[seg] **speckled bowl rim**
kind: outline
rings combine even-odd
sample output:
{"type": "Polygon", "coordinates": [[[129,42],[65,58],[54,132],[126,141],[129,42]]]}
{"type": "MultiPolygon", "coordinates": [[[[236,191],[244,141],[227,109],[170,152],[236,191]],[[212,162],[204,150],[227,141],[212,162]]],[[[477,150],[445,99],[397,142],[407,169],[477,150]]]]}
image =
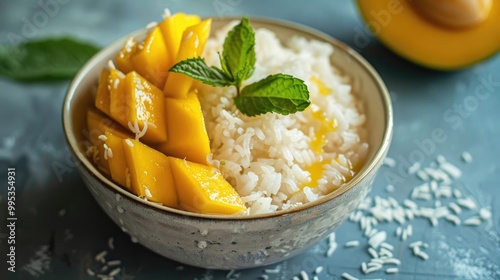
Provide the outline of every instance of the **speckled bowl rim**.
{"type": "MultiPolygon", "coordinates": [[[[77,87],[85,77],[87,73],[101,61],[106,58],[113,49],[119,50],[127,38],[139,36],[148,30],[144,28],[133,32],[115,41],[101,50],[88,61],[80,70],[72,81],[67,91],[64,101],[62,118],[65,138],[71,151],[80,162],[79,166],[83,166],[91,174],[109,188],[123,196],[150,207],[162,210],[167,214],[179,215],[187,218],[224,221],[238,221],[271,218],[308,210],[318,205],[325,203],[338,197],[352,188],[375,169],[389,149],[393,131],[393,114],[390,96],[384,82],[375,70],[362,56],[345,44],[327,34],[312,28],[297,23],[281,20],[259,17],[250,17],[250,22],[275,26],[313,35],[331,44],[336,48],[341,48],[354,60],[362,66],[372,77],[377,87],[384,109],[384,130],[382,142],[372,159],[348,182],[329,194],[315,201],[289,209],[270,213],[242,216],[233,216],[195,213],[168,207],[144,200],[122,188],[103,175],[97,169],[78,148],[77,138],[72,134],[73,128],[73,121],[71,117],[71,100],[75,95],[77,87]]],[[[213,17],[213,21],[229,22],[235,20],[240,20],[242,17],[213,17]]]]}

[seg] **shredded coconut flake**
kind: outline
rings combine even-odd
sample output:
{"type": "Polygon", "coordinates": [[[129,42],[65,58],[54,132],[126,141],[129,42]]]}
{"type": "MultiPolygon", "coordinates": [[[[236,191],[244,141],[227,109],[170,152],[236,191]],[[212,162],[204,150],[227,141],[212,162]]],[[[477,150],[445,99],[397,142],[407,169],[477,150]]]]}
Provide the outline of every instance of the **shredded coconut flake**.
{"type": "Polygon", "coordinates": [[[154,21],[151,22],[146,25],[146,29],[151,29],[157,26],[158,23],[154,21]]]}
{"type": "Polygon", "coordinates": [[[105,256],[109,253],[105,250],[102,251],[95,256],[95,260],[100,262],[105,263],[105,256]]]}
{"type": "Polygon", "coordinates": [[[171,11],[167,8],[165,9],[164,10],[162,16],[163,19],[167,19],[167,18],[171,17],[171,11]]]}
{"type": "Polygon", "coordinates": [[[121,265],[121,261],[119,260],[111,260],[113,261],[108,261],[107,264],[109,266],[116,266],[121,265]]]}
{"type": "Polygon", "coordinates": [[[109,249],[114,250],[114,238],[112,237],[111,236],[108,240],[108,245],[109,249]]]}
{"type": "Polygon", "coordinates": [[[393,158],[387,157],[385,157],[383,161],[383,164],[389,167],[394,167],[396,166],[396,162],[393,158]]]}
{"type": "Polygon", "coordinates": [[[113,277],[117,275],[121,272],[121,268],[116,268],[112,270],[108,275],[111,277],[113,277]]]}
{"type": "Polygon", "coordinates": [[[463,225],[472,226],[479,226],[482,222],[481,218],[478,216],[473,216],[475,217],[471,217],[463,221],[463,225]]]}
{"type": "Polygon", "coordinates": [[[323,270],[323,266],[318,266],[317,268],[316,266],[315,273],[316,274],[320,274],[323,270]]]}
{"type": "Polygon", "coordinates": [[[386,268],[386,273],[391,274],[399,273],[398,272],[398,268],[388,268],[387,270],[386,268]]]}
{"type": "Polygon", "coordinates": [[[462,158],[461,156],[462,160],[466,163],[469,163],[473,160],[472,156],[469,152],[465,151],[462,154],[462,158]]]}
{"type": "Polygon", "coordinates": [[[419,170],[421,166],[420,162],[415,162],[413,165],[408,168],[408,173],[410,174],[414,174],[419,170]]]}
{"type": "Polygon", "coordinates": [[[275,274],[280,272],[281,270],[280,266],[278,266],[273,269],[267,269],[263,270],[265,271],[265,273],[271,274],[275,274]]]}
{"type": "Polygon", "coordinates": [[[343,272],[341,276],[346,280],[359,280],[359,279],[353,276],[348,273],[343,272]]]}
{"type": "Polygon", "coordinates": [[[345,247],[355,247],[359,246],[359,243],[361,243],[357,240],[351,240],[353,241],[349,241],[345,243],[345,247]]]}
{"type": "Polygon", "coordinates": [[[303,280],[309,280],[309,278],[307,274],[303,269],[300,273],[303,280]]]}
{"type": "Polygon", "coordinates": [[[490,210],[486,208],[481,208],[479,211],[479,215],[481,219],[485,220],[489,220],[493,217],[492,216],[491,210],[490,210]]]}
{"type": "Polygon", "coordinates": [[[116,68],[113,61],[112,60],[108,60],[108,67],[111,71],[111,69],[116,69],[116,68]]]}

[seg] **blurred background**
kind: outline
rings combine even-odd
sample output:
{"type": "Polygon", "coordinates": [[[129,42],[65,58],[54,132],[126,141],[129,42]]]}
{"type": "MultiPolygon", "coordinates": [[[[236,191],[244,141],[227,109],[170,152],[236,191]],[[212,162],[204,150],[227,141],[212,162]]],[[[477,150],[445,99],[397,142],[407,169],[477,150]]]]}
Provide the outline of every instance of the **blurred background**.
{"type": "MultiPolygon", "coordinates": [[[[6,262],[2,261],[2,275],[7,275],[7,279],[93,279],[87,273],[87,267],[96,270],[102,268],[93,256],[108,248],[109,239],[113,238],[115,248],[107,258],[121,260],[122,271],[118,279],[257,279],[265,275],[270,279],[291,279],[303,270],[312,280],[316,267],[323,266],[324,270],[316,276],[320,279],[340,279],[344,271],[359,278],[408,279],[500,279],[500,191],[498,187],[500,126],[498,122],[500,115],[500,59],[498,55],[464,70],[444,72],[422,68],[396,55],[375,38],[364,23],[354,1],[320,0],[312,2],[296,1],[191,0],[135,1],[113,1],[41,0],[37,1],[0,1],[0,44],[10,44],[52,36],[71,36],[103,47],[130,32],[142,28],[152,21],[160,21],[163,9],[216,17],[238,15],[273,18],[296,22],[319,30],[344,42],[365,57],[380,74],[390,91],[394,110],[394,137],[389,155],[396,162],[394,167],[383,166],[369,196],[394,197],[401,202],[420,181],[416,176],[407,174],[406,169],[416,160],[426,167],[441,154],[463,171],[462,177],[455,182],[462,192],[473,198],[475,202],[493,213],[492,219],[476,227],[458,226],[444,222],[432,228],[427,220],[414,220],[413,237],[403,242],[391,233],[388,238],[395,247],[394,252],[402,262],[398,274],[390,275],[381,271],[364,276],[359,269],[360,260],[370,260],[366,250],[366,241],[357,223],[348,221],[335,232],[339,247],[331,257],[326,257],[327,241],[321,242],[303,254],[282,263],[267,267],[231,273],[188,267],[163,258],[132,242],[130,237],[108,219],[86,190],[67,149],[62,130],[62,101],[70,81],[24,83],[0,77],[0,222],[6,223],[7,168],[16,167],[16,273],[7,272],[6,262]],[[429,244],[427,262],[414,257],[407,246],[418,239],[429,244]],[[358,238],[362,244],[355,248],[344,248],[343,243],[358,238]],[[461,158],[464,152],[471,153],[473,160],[466,164],[461,158]],[[432,140],[437,130],[444,141],[432,140]],[[394,185],[394,192],[387,191],[387,185],[394,185]],[[269,273],[264,270],[277,268],[279,272],[269,273]],[[433,145],[424,147],[430,140],[433,145]]],[[[6,226],[0,226],[0,256],[3,261],[8,251],[6,226]]],[[[380,227],[390,233],[395,231],[397,224],[385,224],[380,227]]]]}

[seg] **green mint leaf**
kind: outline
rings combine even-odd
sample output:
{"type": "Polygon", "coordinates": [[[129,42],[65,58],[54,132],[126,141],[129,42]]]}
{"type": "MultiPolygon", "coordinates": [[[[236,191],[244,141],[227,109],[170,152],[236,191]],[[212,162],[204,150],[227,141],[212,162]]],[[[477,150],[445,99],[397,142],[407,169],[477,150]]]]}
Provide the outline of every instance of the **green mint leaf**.
{"type": "Polygon", "coordinates": [[[264,79],[244,87],[239,96],[234,98],[235,105],[242,113],[248,116],[253,116],[273,112],[285,115],[305,110],[310,105],[309,94],[307,87],[302,80],[286,74],[276,74],[268,76],[264,79]]]}
{"type": "Polygon", "coordinates": [[[201,57],[197,57],[195,58],[190,58],[179,62],[173,66],[170,70],[171,72],[180,73],[188,76],[192,78],[200,81],[206,84],[214,86],[226,87],[234,84],[234,82],[221,70],[215,67],[209,67],[201,57]]]}
{"type": "Polygon", "coordinates": [[[227,76],[234,82],[235,82],[235,79],[233,79],[232,75],[231,75],[226,63],[220,52],[218,52],[219,59],[221,66],[221,71],[227,76]]]}
{"type": "Polygon", "coordinates": [[[0,45],[0,74],[7,77],[18,80],[30,81],[57,80],[72,78],[78,71],[99,49],[93,45],[67,37],[63,38],[52,38],[34,41],[28,41],[18,45],[0,45]]]}
{"type": "Polygon", "coordinates": [[[255,45],[255,37],[254,32],[247,18],[243,18],[241,22],[232,29],[228,34],[224,42],[221,63],[223,71],[235,81],[237,87],[240,87],[242,81],[250,77],[254,70],[256,59],[254,47],[255,45]]]}

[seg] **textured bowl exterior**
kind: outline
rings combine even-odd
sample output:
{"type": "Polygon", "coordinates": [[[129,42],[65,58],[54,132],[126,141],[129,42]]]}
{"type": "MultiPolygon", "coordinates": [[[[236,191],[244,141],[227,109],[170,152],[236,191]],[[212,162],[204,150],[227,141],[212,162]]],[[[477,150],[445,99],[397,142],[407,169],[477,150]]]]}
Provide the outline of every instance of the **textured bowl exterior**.
{"type": "Polygon", "coordinates": [[[298,254],[325,237],[344,221],[348,215],[366,195],[375,173],[370,174],[355,186],[336,198],[320,205],[301,211],[267,218],[229,221],[222,220],[200,219],[167,213],[163,210],[154,208],[137,202],[121,195],[106,187],[95,177],[83,168],[82,175],[87,186],[100,206],[113,221],[140,243],[155,252],[170,259],[186,264],[213,269],[229,269],[248,268],[278,262],[298,254]]]}
{"type": "MultiPolygon", "coordinates": [[[[122,46],[126,38],[121,39],[104,49],[87,63],[75,78],[70,86],[64,103],[63,114],[63,121],[65,132],[70,149],[79,163],[78,167],[86,185],[95,199],[104,211],[112,220],[135,240],[155,252],[170,259],[190,265],[214,269],[235,269],[256,267],[278,262],[298,254],[325,237],[340,225],[366,195],[388,150],[392,135],[392,111],[389,96],[385,87],[378,75],[365,60],[345,45],[324,34],[298,25],[263,19],[250,19],[254,28],[265,27],[275,31],[282,40],[294,35],[298,35],[328,42],[334,45],[335,51],[331,61],[344,73],[352,77],[354,82],[354,90],[365,105],[370,134],[368,138],[370,149],[366,163],[351,181],[329,195],[318,200],[295,209],[250,217],[231,217],[213,216],[190,213],[157,205],[143,200],[129,193],[102,175],[84,155],[85,110],[91,103],[91,90],[96,84],[100,69],[106,66],[108,59],[112,59],[122,46]]],[[[216,18],[213,23],[214,31],[234,18],[216,18]]],[[[130,35],[140,39],[144,38],[147,30],[141,30],[130,35]]]]}

